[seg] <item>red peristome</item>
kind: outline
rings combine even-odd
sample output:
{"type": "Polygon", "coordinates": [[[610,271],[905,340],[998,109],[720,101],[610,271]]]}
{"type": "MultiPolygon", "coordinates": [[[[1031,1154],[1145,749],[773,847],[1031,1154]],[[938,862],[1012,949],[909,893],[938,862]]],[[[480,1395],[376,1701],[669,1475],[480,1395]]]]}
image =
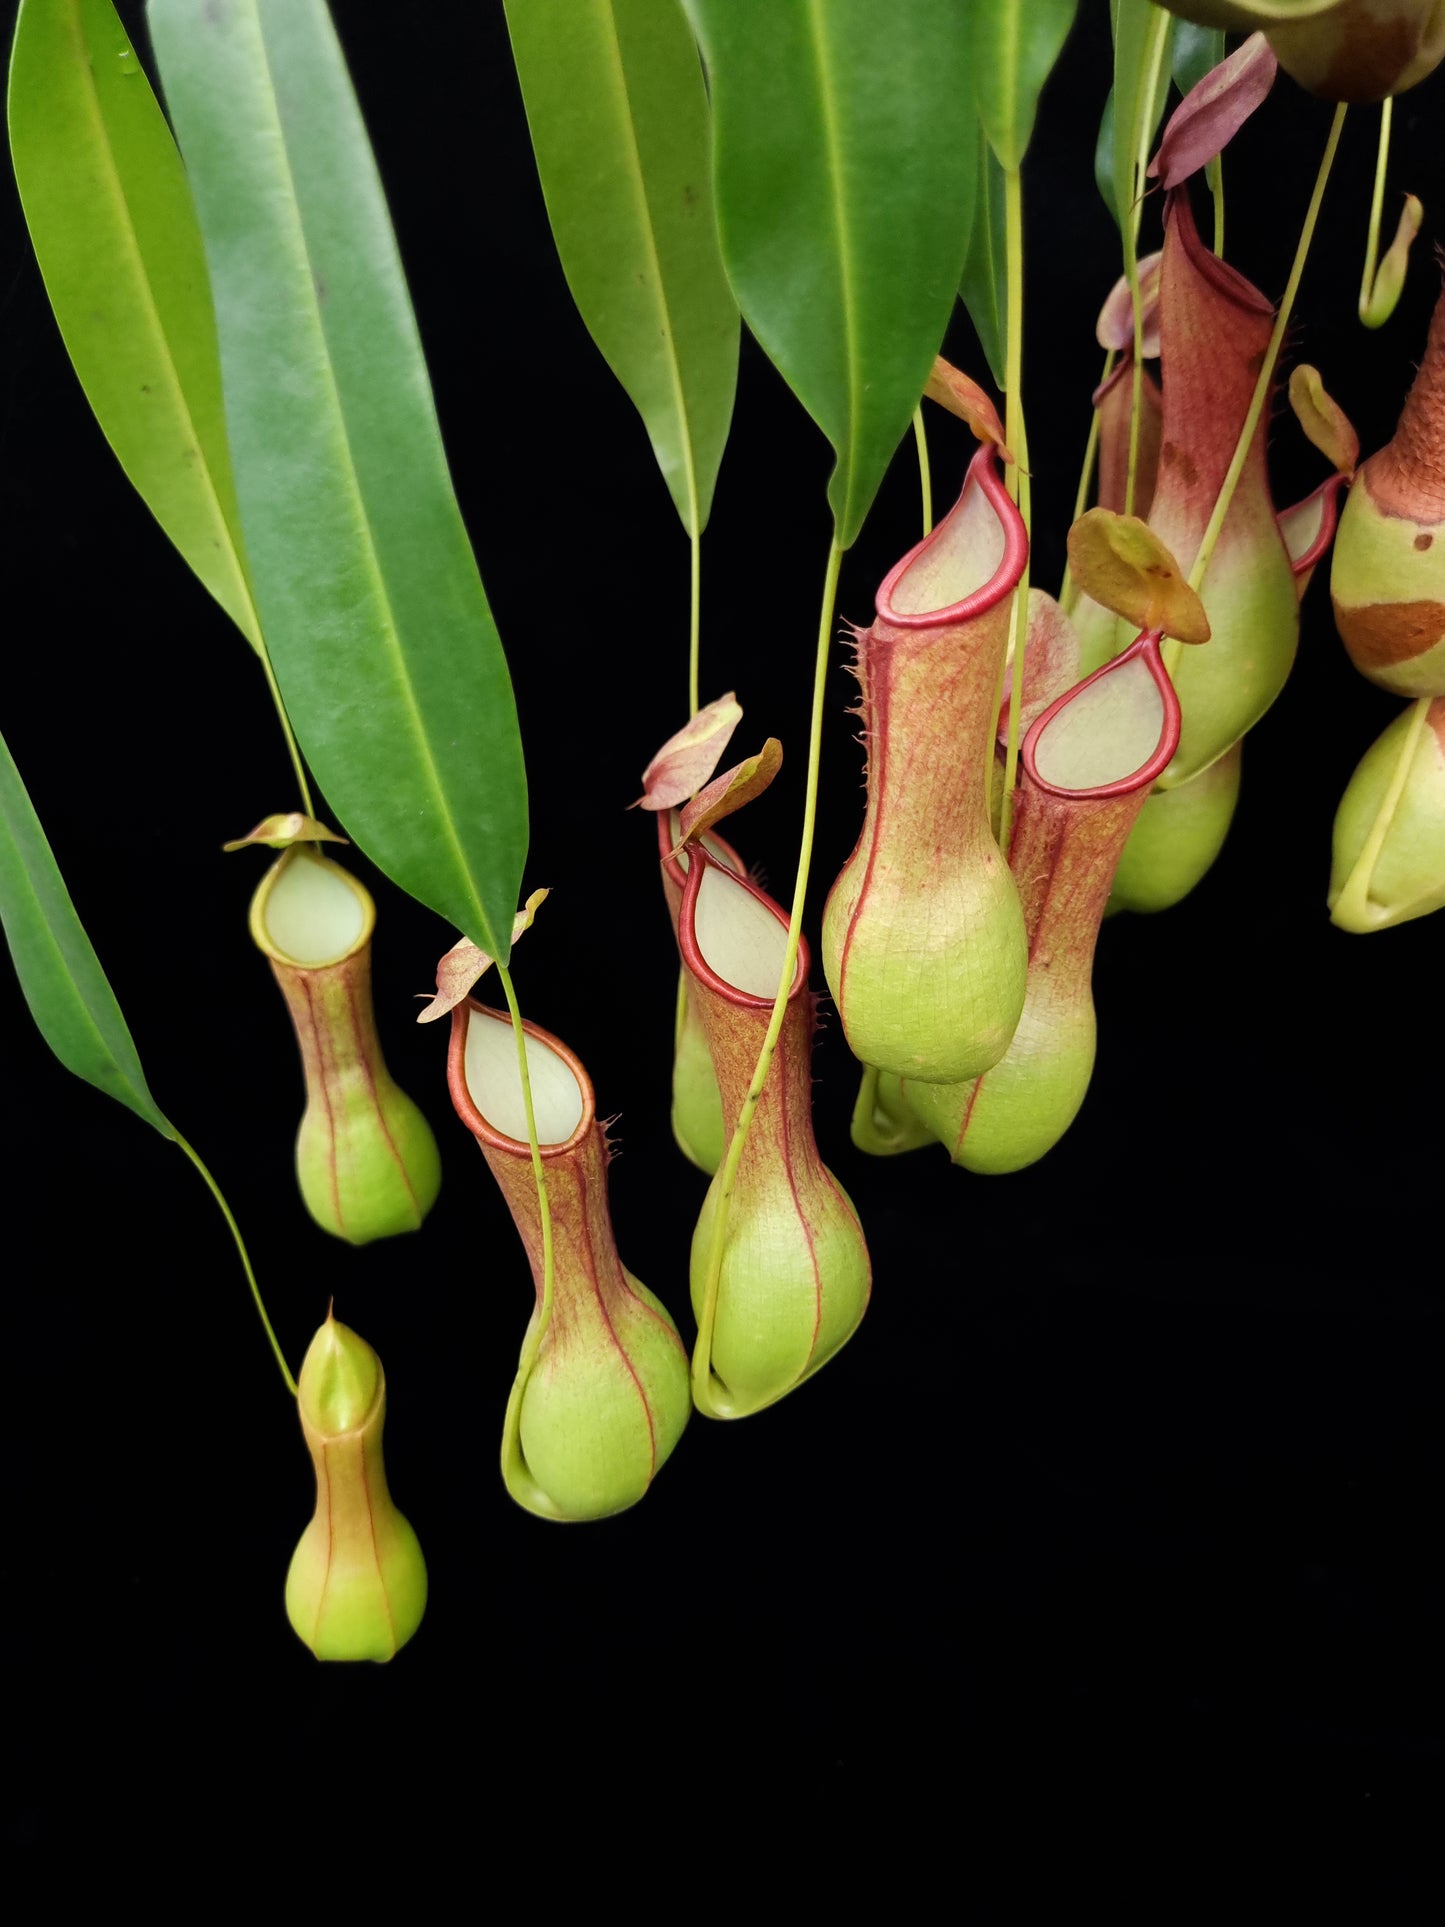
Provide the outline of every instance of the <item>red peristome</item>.
{"type": "MultiPolygon", "coordinates": [[[[467,1034],[473,1010],[484,1014],[487,1021],[502,1022],[511,1028],[511,1017],[470,998],[453,1010],[448,1055],[448,1088],[458,1115],[475,1136],[485,1155],[490,1151],[511,1156],[519,1153],[525,1161],[531,1183],[530,1147],[526,1139],[516,1139],[498,1130],[477,1108],[467,1081],[465,1055],[467,1034]]],[[[582,1098],[582,1111],[578,1124],[568,1139],[554,1143],[542,1142],[539,1147],[543,1160],[560,1158],[576,1147],[596,1125],[595,1093],[588,1074],[577,1055],[557,1037],[526,1019],[521,1027],[565,1062],[577,1081],[582,1098]]],[[[535,1206],[535,1185],[532,1194],[535,1206]]]]}
{"type": "Polygon", "coordinates": [[[942,518],[935,529],[903,557],[885,577],[877,593],[875,605],[879,620],[896,628],[913,632],[937,630],[959,625],[991,611],[1015,589],[1027,561],[1028,541],[1025,525],[1000,476],[992,445],[984,444],[970,461],[960,495],[961,502],[970,485],[978,485],[999,518],[1003,534],[1003,553],[993,576],[979,589],[952,605],[921,612],[904,612],[894,607],[892,599],[903,576],[932,548],[946,538],[948,517],[942,518]]]}
{"type": "MultiPolygon", "coordinates": [[[[683,1346],[672,1328],[630,1286],[615,1243],[607,1192],[608,1151],[604,1129],[597,1119],[593,1085],[579,1059],[560,1039],[525,1019],[523,1030],[563,1060],[576,1078],[582,1098],[581,1118],[568,1140],[538,1146],[545,1168],[554,1247],[554,1298],[546,1343],[560,1351],[579,1328],[594,1332],[599,1317],[608,1334],[614,1334],[614,1306],[622,1300],[631,1314],[641,1308],[683,1346]]],[[[529,1145],[496,1129],[474,1104],[466,1077],[466,1039],[473,1020],[511,1024],[508,1017],[470,998],[453,1010],[448,1059],[448,1084],[455,1110],[475,1138],[504,1196],[530,1261],[538,1306],[542,1299],[544,1270],[540,1210],[529,1145]]]]}
{"type": "MultiPolygon", "coordinates": [[[[1035,718],[1079,680],[1079,642],[1071,620],[1054,598],[1031,586],[1020,717],[1021,732],[1026,733],[1035,718]]],[[[1007,745],[1012,701],[1011,676],[1006,672],[995,734],[999,746],[1007,745]]]]}
{"type": "MultiPolygon", "coordinates": [[[[1030,726],[1021,750],[1021,760],[1031,783],[1041,793],[1063,801],[1082,800],[1102,801],[1146,792],[1168,765],[1177,749],[1182,716],[1174,687],[1160,654],[1162,631],[1142,632],[1131,646],[1053,702],[1030,726]],[[1152,755],[1133,772],[1112,782],[1083,789],[1069,789],[1051,783],[1038,772],[1035,757],[1040,739],[1058,714],[1090,687],[1136,660],[1144,661],[1163,703],[1163,721],[1157,746],[1152,755]]],[[[1020,875],[1011,849],[1010,865],[1020,875]]]]}
{"type": "MultiPolygon", "coordinates": [[[[774,996],[755,996],[736,987],[718,975],[707,962],[697,942],[694,914],[697,895],[708,866],[726,871],[706,850],[691,850],[678,929],[679,946],[684,964],[703,989],[726,1000],[737,1008],[772,1012],[774,996]]],[[[744,873],[735,872],[732,879],[760,904],[787,930],[791,919],[781,906],[744,873]]],[[[806,988],[812,962],[807,938],[800,933],[790,1001],[806,988]]],[[[739,1104],[746,1093],[756,1061],[756,1051],[748,1062],[747,1079],[739,1093],[739,1104]]]]}
{"type": "MultiPolygon", "coordinates": [[[[660,864],[667,906],[675,937],[678,932],[680,911],[688,873],[681,860],[683,852],[677,848],[680,836],[680,825],[666,813],[657,818],[657,830],[660,864]]],[[[720,851],[726,860],[725,865],[740,877],[747,877],[747,867],[734,847],[718,833],[711,831],[705,832],[706,846],[715,852],[720,851]]]]}
{"type": "Polygon", "coordinates": [[[1327,552],[1336,532],[1340,511],[1339,498],[1347,479],[1344,475],[1335,472],[1305,498],[1279,513],[1277,520],[1290,557],[1299,595],[1302,597],[1314,570],[1327,552]],[[1306,548],[1296,554],[1289,538],[1289,526],[1298,518],[1305,516],[1318,501],[1319,507],[1319,523],[1316,533],[1306,548]]]}

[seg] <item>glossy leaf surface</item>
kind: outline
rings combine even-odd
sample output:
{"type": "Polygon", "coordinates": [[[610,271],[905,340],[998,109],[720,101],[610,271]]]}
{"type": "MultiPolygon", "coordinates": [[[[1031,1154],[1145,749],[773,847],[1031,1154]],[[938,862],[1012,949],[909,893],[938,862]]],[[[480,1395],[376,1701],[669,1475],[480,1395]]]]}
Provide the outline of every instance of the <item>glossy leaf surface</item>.
{"type": "Polygon", "coordinates": [[[1211,71],[1224,60],[1226,51],[1225,34],[1222,28],[1204,26],[1180,19],[1175,25],[1172,52],[1172,68],[1174,81],[1181,95],[1186,95],[1211,71]]]}
{"type": "Polygon", "coordinates": [[[706,57],[712,93],[718,218],[727,272],[748,325],[838,453],[828,493],[841,546],[851,545],[917,403],[945,330],[970,227],[974,172],[967,0],[772,0],[683,0],[706,57]]]}
{"type": "Polygon", "coordinates": [[[98,958],[81,923],[27,791],[5,743],[0,738],[0,916],[23,993],[39,1029],[53,1052],[70,1071],[126,1106],[170,1140],[177,1135],[150,1095],[133,1040],[98,958]]]}
{"type": "Polygon", "coordinates": [[[1058,58],[1077,13],[1078,0],[970,0],[974,45],[974,88],[980,121],[1001,164],[1006,170],[1019,167],[1032,137],[1040,94],[1058,58]]]}
{"type": "Polygon", "coordinates": [[[504,962],[527,843],[525,778],[510,678],[448,473],[416,325],[373,156],[323,0],[153,0],[149,19],[165,92],[195,195],[214,293],[234,471],[255,595],[275,671],[301,746],[344,829],[383,871],[504,962]]]}
{"type": "Polygon", "coordinates": [[[9,70],[8,119],[16,180],[46,288],[69,354],[97,420],[125,472],[182,556],[252,644],[260,649],[260,637],[242,562],[238,518],[228,456],[215,328],[200,234],[182,165],[158,103],[110,0],[23,0],[9,70]]]}
{"type": "MultiPolygon", "coordinates": [[[[1137,170],[1141,151],[1150,148],[1167,99],[1171,73],[1168,40],[1174,22],[1151,0],[1111,0],[1114,47],[1111,135],[1107,155],[1111,208],[1122,230],[1138,233],[1140,184],[1137,170]]],[[[1096,172],[1102,184],[1105,174],[1103,154],[1096,161],[1096,172]]]]}
{"type": "Polygon", "coordinates": [[[680,9],[651,0],[505,0],[506,16],[547,209],[563,270],[583,321],[613,371],[643,416],[657,459],[685,528],[699,533],[707,519],[732,413],[740,324],[719,251],[710,177],[708,104],[696,47],[680,9]]]}
{"type": "Polygon", "coordinates": [[[995,386],[1003,391],[1006,385],[1006,321],[1007,293],[1004,172],[979,122],[976,128],[977,157],[973,212],[960,283],[960,295],[976,331],[995,386]]]}

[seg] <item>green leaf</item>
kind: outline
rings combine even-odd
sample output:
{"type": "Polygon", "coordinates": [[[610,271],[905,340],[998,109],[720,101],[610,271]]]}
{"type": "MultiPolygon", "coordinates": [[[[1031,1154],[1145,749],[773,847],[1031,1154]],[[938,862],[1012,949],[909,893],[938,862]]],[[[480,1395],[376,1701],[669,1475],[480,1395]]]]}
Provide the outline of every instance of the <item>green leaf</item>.
{"type": "Polygon", "coordinates": [[[1109,193],[1105,195],[1122,230],[1133,236],[1138,233],[1143,182],[1139,156],[1146,162],[1166,104],[1170,80],[1169,35],[1174,24],[1171,15],[1150,0],[1111,0],[1114,47],[1109,193]]]}
{"type": "Polygon", "coordinates": [[[981,124],[977,123],[977,185],[969,241],[960,283],[960,294],[977,333],[995,385],[1002,391],[1006,388],[1006,342],[1007,278],[1005,218],[1005,177],[981,124]]]}
{"type": "Polygon", "coordinates": [[[684,526],[693,535],[705,527],[730,423],[737,375],[739,320],[720,255],[709,165],[709,109],[697,50],[680,9],[654,0],[505,0],[507,21],[551,227],[567,282],[584,322],[607,362],[643,416],[656,457],[684,526]]]}
{"type": "Polygon", "coordinates": [[[1172,68],[1173,80],[1181,95],[1185,95],[1225,58],[1226,50],[1224,29],[1202,26],[1180,19],[1175,23],[1172,53],[1172,68]]]}
{"type": "Polygon", "coordinates": [[[258,651],[262,644],[246,579],[226,439],[215,329],[202,247],[185,175],[162,113],[110,0],[22,0],[12,52],[8,98],[10,142],[22,205],[61,335],[100,426],[130,480],[185,560],[258,651]]]}
{"type": "Polygon", "coordinates": [[[233,466],[257,606],[281,692],[303,750],[345,831],[395,881],[504,962],[527,847],[526,787],[509,672],[450,482],[423,355],[379,178],[341,53],[323,0],[153,0],[148,15],[163,84],[196,201],[215,301],[233,466]]]}
{"type": "Polygon", "coordinates": [[[173,1142],[178,1135],[152,1099],[131,1035],[95,952],[78,917],[32,803],[5,742],[0,737],[0,916],[21,987],[33,1016],[49,1047],[70,1071],[123,1104],[173,1142]]]}
{"type": "Polygon", "coordinates": [[[1019,168],[1032,138],[1040,93],[1060,54],[1075,17],[1079,0],[970,0],[974,42],[974,90],[980,118],[997,157],[1006,171],[1019,168]]]}
{"type": "Polygon", "coordinates": [[[1095,182],[1099,193],[1116,224],[1120,221],[1114,193],[1114,95],[1112,87],[1106,99],[1096,142],[1094,165],[1095,182]]]}
{"type": "Polygon", "coordinates": [[[715,176],[722,249],[732,285],[748,325],[838,453],[828,493],[840,546],[852,544],[916,405],[941,343],[960,274],[971,217],[974,171],[966,21],[967,0],[683,0],[707,58],[714,110],[715,176]]]}

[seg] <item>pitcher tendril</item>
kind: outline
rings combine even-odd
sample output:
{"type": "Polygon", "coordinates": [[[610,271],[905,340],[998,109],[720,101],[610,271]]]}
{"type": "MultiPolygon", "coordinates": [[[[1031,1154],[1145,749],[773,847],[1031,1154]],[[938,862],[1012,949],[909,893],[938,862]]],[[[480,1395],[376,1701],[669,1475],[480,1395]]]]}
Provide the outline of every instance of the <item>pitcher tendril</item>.
{"type": "Polygon", "coordinates": [[[528,1329],[504,1423],[503,1446],[504,1473],[508,1453],[519,1451],[518,1428],[521,1400],[526,1382],[552,1316],[555,1267],[552,1220],[544,1164],[541,1154],[528,1061],[526,1034],[510,971],[506,965],[498,963],[497,972],[510,1015],[516,1049],[518,1072],[527,1130],[527,1139],[539,1210],[543,1256],[543,1285],[537,1316],[528,1329]]]}
{"type": "Polygon", "coordinates": [[[917,451],[920,481],[922,532],[925,537],[932,531],[933,521],[931,474],[925,419],[921,401],[913,416],[913,427],[917,451]]]}
{"type": "Polygon", "coordinates": [[[1393,98],[1387,96],[1381,104],[1376,163],[1369,216],[1365,257],[1358,300],[1358,309],[1361,319],[1365,320],[1373,297],[1379,254],[1379,245],[1391,140],[1393,98]]]}
{"type": "MultiPolygon", "coordinates": [[[[1005,480],[1023,518],[1026,544],[1031,544],[1031,484],[1028,471],[1029,451],[1021,389],[1023,334],[1023,234],[1021,173],[1017,167],[1005,174],[1007,286],[1007,347],[1006,440],[1016,459],[1007,470],[1005,480]]],[[[1023,570],[1015,593],[1011,697],[998,846],[1007,856],[1013,813],[1013,795],[1017,778],[1024,667],[1027,644],[1030,559],[1026,549],[1023,570]]]]}
{"type": "Polygon", "coordinates": [[[708,1247],[697,1344],[693,1364],[694,1397],[705,1410],[710,1403],[711,1357],[720,1279],[725,1251],[729,1208],[752,1122],[768,1079],[795,976],[816,825],[824,695],[843,550],[835,539],[830,547],[821,602],[815,657],[803,820],[798,863],[780,981],[762,1047],[723,1163],[708,1247]]]}
{"type": "Polygon", "coordinates": [[[258,1315],[288,1391],[294,1398],[297,1394],[297,1382],[290,1369],[267,1312],[245,1242],[233,1213],[219,1186],[200,1156],[183,1136],[176,1132],[175,1142],[197,1170],[219,1208],[234,1241],[258,1315]]]}

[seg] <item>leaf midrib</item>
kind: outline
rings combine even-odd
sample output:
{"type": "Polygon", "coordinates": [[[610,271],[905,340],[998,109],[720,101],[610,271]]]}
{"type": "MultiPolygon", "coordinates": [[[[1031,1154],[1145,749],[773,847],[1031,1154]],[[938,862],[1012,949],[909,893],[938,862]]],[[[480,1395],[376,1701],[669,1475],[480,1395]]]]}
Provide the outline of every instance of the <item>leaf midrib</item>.
{"type": "MultiPolygon", "coordinates": [[[[844,355],[848,393],[846,448],[837,448],[839,466],[845,477],[844,510],[851,510],[856,468],[860,421],[860,373],[853,302],[854,276],[851,245],[842,185],[842,144],[831,92],[831,68],[826,48],[826,30],[822,21],[821,0],[806,0],[830,181],[830,196],[837,239],[844,355]]],[[[835,519],[845,527],[852,517],[846,512],[835,519]]]]}
{"type": "Polygon", "coordinates": [[[680,438],[690,519],[686,524],[688,535],[699,535],[699,502],[691,425],[672,320],[641,159],[613,0],[605,0],[608,43],[622,104],[621,120],[633,167],[632,178],[640,211],[640,226],[653,271],[652,280],[666,344],[666,361],[681,431],[680,438]]]}
{"type": "Polygon", "coordinates": [[[365,557],[384,620],[383,631],[425,775],[434,796],[438,816],[457,863],[459,873],[476,913],[483,947],[499,959],[504,953],[493,933],[453,817],[407,669],[392,603],[375,543],[353,451],[347,419],[333,365],[330,345],[316,292],[316,276],[274,80],[274,71],[257,0],[246,0],[255,24],[271,114],[286,175],[288,208],[293,212],[296,236],[306,268],[307,308],[322,348],[321,359],[359,525],[365,557]]]}
{"type": "MultiPolygon", "coordinates": [[[[133,1043],[118,1004],[114,1005],[130,1043],[139,1083],[121,1062],[82,990],[37,889],[16,826],[8,807],[2,810],[10,842],[17,855],[20,880],[36,910],[36,926],[59,965],[61,979],[68,988],[70,1005],[85,1021],[103,1055],[136,1101],[127,1106],[165,1135],[174,1131],[150,1093],[133,1043]]],[[[93,1087],[123,1102],[115,1091],[107,1091],[84,1073],[76,1072],[93,1087]]],[[[10,770],[17,785],[24,786],[11,758],[10,770]]],[[[47,1045],[60,1057],[53,1042],[40,1025],[47,1045]]],[[[78,920],[72,904],[68,905],[71,916],[78,920]]],[[[105,975],[97,957],[95,966],[105,975]]],[[[114,993],[105,984],[114,1003],[114,993]]],[[[82,939],[88,944],[81,925],[82,939]]]]}
{"type": "Polygon", "coordinates": [[[1017,166],[1017,160],[1012,158],[1018,137],[1018,113],[1020,101],[1021,45],[1020,31],[1022,22],[1023,0],[1011,0],[1011,4],[995,9],[996,14],[1001,11],[1005,22],[1002,65],[1006,74],[1006,109],[1008,116],[1009,143],[1011,158],[1007,166],[1017,166]]]}
{"type": "Polygon", "coordinates": [[[197,430],[153,287],[114,151],[95,80],[89,48],[80,19],[79,0],[67,0],[67,15],[80,54],[81,92],[99,136],[98,146],[102,155],[106,180],[123,217],[119,224],[123,248],[131,254],[143,303],[163,352],[163,360],[190,444],[196,448],[208,504],[227,541],[227,547],[251,626],[245,637],[259,655],[265,651],[257,612],[240,556],[213,477],[209,453],[197,430]]]}

